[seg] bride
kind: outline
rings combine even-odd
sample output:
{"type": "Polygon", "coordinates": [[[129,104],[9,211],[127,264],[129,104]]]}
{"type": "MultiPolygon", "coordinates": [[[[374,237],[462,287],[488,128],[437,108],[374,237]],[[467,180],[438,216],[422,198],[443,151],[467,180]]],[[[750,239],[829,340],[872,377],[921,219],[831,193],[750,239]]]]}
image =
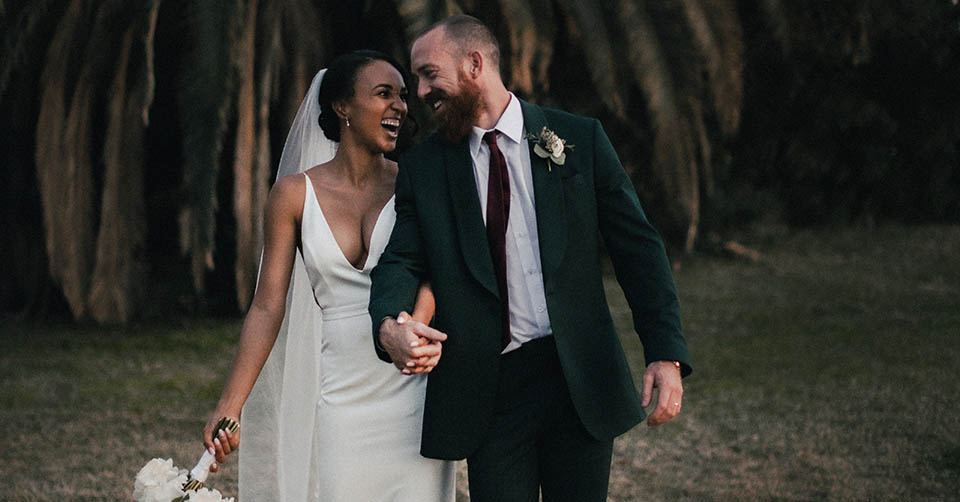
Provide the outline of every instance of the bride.
{"type": "MultiPolygon", "coordinates": [[[[368,304],[371,271],[387,243],[395,218],[393,194],[397,165],[383,156],[395,149],[401,125],[407,113],[405,70],[388,56],[374,51],[358,51],[342,56],[315,77],[289,133],[265,214],[265,244],[256,294],[244,322],[236,356],[218,404],[204,431],[204,443],[221,461],[238,446],[240,437],[222,430],[212,441],[210,436],[219,417],[242,418],[244,445],[240,450],[239,495],[241,500],[336,501],[454,501],[454,463],[424,458],[419,453],[426,375],[439,358],[441,345],[421,337],[409,361],[397,363],[405,375],[379,361],[371,344],[368,304]]],[[[426,324],[433,315],[433,294],[424,286],[418,296],[412,319],[426,324]]]]}

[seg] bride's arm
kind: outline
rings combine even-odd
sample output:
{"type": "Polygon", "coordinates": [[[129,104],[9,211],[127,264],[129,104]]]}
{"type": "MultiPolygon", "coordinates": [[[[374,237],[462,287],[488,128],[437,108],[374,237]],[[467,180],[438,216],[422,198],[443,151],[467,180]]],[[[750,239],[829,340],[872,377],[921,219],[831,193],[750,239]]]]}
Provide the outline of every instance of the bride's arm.
{"type": "Polygon", "coordinates": [[[224,432],[215,443],[211,437],[214,426],[221,417],[238,418],[242,407],[253,387],[277,337],[283,319],[288,288],[297,249],[299,221],[301,217],[305,189],[303,176],[291,176],[278,181],[272,190],[266,208],[264,225],[265,241],[261,267],[255,294],[244,320],[236,355],[217,406],[203,432],[203,441],[206,448],[214,448],[218,462],[223,462],[225,458],[239,443],[239,437],[224,432]]]}
{"type": "Polygon", "coordinates": [[[433,318],[435,311],[435,298],[433,294],[431,286],[429,282],[422,282],[419,287],[413,311],[410,317],[419,322],[429,325],[433,318]]]}

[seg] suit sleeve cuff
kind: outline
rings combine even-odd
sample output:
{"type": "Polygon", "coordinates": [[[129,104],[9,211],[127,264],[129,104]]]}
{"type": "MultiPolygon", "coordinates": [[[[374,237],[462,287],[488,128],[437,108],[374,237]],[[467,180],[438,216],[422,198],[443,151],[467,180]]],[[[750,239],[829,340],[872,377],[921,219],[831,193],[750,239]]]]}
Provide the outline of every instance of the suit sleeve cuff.
{"type": "Polygon", "coordinates": [[[389,315],[381,318],[377,324],[377,328],[374,333],[374,344],[375,350],[379,358],[385,362],[389,363],[393,362],[391,357],[381,345],[379,336],[380,326],[388,319],[395,319],[395,317],[389,315]]]}

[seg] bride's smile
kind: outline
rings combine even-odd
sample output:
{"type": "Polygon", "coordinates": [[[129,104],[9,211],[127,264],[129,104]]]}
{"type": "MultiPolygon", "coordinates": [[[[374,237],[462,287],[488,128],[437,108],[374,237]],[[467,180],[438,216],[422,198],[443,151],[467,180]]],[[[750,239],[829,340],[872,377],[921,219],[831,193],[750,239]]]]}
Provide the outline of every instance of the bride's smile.
{"type": "Polygon", "coordinates": [[[374,61],[358,71],[354,85],[354,96],[340,105],[338,113],[345,117],[347,126],[342,130],[344,142],[355,141],[374,152],[387,152],[395,149],[402,124],[407,114],[407,89],[399,72],[390,64],[384,61],[374,61]]]}

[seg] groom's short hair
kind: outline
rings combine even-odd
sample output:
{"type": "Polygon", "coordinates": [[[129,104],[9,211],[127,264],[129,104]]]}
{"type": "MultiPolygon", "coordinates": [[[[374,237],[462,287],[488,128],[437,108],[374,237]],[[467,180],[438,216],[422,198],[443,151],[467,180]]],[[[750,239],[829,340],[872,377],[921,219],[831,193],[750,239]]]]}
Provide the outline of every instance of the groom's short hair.
{"type": "Polygon", "coordinates": [[[472,16],[460,14],[448,17],[435,23],[424,30],[416,37],[419,38],[437,28],[444,28],[446,36],[457,45],[462,55],[466,55],[469,51],[476,49],[483,52],[493,67],[500,71],[500,50],[498,41],[489,28],[480,20],[472,16]]]}

